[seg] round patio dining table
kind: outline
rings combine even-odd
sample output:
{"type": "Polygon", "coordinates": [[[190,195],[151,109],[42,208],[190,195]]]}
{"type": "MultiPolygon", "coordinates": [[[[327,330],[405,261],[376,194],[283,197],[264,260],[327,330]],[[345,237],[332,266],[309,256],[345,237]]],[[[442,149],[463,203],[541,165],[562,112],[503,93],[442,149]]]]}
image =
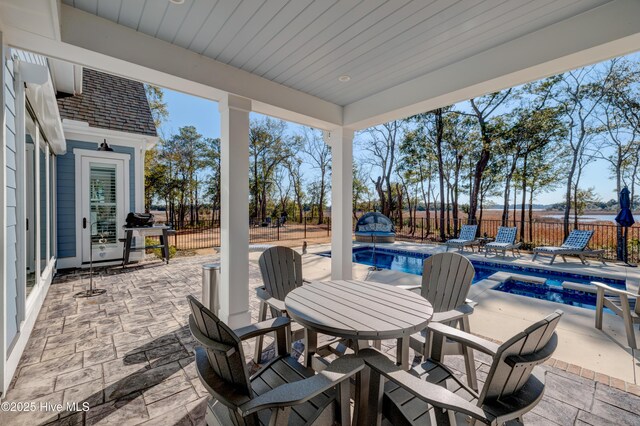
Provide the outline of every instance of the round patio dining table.
{"type": "Polygon", "coordinates": [[[397,361],[404,369],[409,370],[409,339],[411,335],[425,329],[433,314],[433,309],[430,303],[418,294],[386,284],[354,280],[333,280],[331,281],[315,281],[297,288],[289,293],[285,299],[285,306],[289,316],[307,329],[307,365],[311,365],[311,360],[317,348],[317,333],[349,339],[355,342],[373,340],[397,339],[397,361]]]}

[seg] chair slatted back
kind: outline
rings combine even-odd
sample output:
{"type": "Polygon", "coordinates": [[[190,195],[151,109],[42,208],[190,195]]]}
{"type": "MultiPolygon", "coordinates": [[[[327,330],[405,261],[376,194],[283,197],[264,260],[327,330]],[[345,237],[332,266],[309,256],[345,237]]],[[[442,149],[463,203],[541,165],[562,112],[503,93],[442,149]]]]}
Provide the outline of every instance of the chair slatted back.
{"type": "Polygon", "coordinates": [[[437,253],[424,260],[423,269],[421,295],[431,303],[435,312],[445,312],[464,304],[471,286],[475,273],[474,267],[467,258],[457,253],[437,253]]]}
{"type": "Polygon", "coordinates": [[[487,401],[494,401],[511,395],[520,390],[529,379],[534,368],[543,363],[552,355],[557,345],[557,337],[555,330],[563,312],[558,310],[519,333],[500,346],[495,357],[479,399],[479,405],[487,401]]]}
{"type": "Polygon", "coordinates": [[[463,240],[468,240],[466,241],[474,240],[476,237],[477,227],[479,226],[475,225],[462,225],[460,233],[458,239],[463,240]]]}
{"type": "MultiPolygon", "coordinates": [[[[216,379],[221,381],[242,395],[246,395],[247,401],[252,398],[252,394],[249,373],[247,369],[241,341],[234,332],[208,309],[192,296],[187,297],[191,309],[190,326],[193,335],[198,340],[200,334],[214,342],[209,346],[200,341],[200,345],[206,350],[210,365],[215,373],[216,379]]],[[[212,395],[221,403],[229,408],[229,413],[235,424],[258,424],[257,417],[253,416],[243,418],[235,408],[238,401],[230,401],[224,393],[212,395]]]]}
{"type": "Polygon", "coordinates": [[[495,243],[503,243],[512,244],[515,242],[517,231],[517,227],[504,227],[500,226],[495,238],[495,243]]]}
{"type": "Polygon", "coordinates": [[[589,230],[572,230],[567,238],[561,247],[571,249],[584,250],[587,246],[594,232],[595,231],[589,230]]]}
{"type": "Polygon", "coordinates": [[[302,274],[302,259],[300,254],[288,247],[276,246],[268,249],[263,252],[259,259],[259,266],[266,291],[273,297],[279,300],[284,300],[288,293],[296,288],[301,286],[303,281],[302,274]]]}

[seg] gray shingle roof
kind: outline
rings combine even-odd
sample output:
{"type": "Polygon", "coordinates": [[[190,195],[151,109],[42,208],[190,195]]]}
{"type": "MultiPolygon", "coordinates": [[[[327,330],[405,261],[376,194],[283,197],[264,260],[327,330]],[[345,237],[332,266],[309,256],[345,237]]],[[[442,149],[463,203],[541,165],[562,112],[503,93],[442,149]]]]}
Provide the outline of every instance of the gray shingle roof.
{"type": "Polygon", "coordinates": [[[83,68],[83,91],[80,95],[57,99],[61,118],[87,122],[93,127],[153,136],[157,135],[150,109],[146,96],[143,83],[89,69],[83,68]]]}

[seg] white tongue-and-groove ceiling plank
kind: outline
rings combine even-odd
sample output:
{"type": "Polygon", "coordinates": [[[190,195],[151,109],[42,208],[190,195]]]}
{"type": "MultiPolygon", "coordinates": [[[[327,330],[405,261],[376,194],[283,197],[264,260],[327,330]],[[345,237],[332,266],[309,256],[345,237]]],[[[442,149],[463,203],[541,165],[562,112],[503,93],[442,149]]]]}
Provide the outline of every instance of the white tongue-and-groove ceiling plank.
{"type": "Polygon", "coordinates": [[[251,73],[342,106],[347,105],[478,53],[607,3],[611,0],[287,0],[184,0],[184,4],[176,5],[167,0],[63,0],[64,3],[251,73]],[[338,82],[340,75],[348,75],[352,78],[347,84],[338,82]]]}
{"type": "Polygon", "coordinates": [[[254,100],[255,112],[273,115],[280,118],[323,129],[331,129],[341,125],[342,107],[238,69],[107,20],[63,4],[61,8],[61,41],[18,30],[6,31],[6,40],[9,45],[81,65],[190,94],[216,100],[222,99],[227,92],[254,100]]]}
{"type": "Polygon", "coordinates": [[[640,1],[630,0],[617,0],[502,44],[382,91],[344,107],[343,125],[356,128],[363,128],[408,116],[528,82],[637,51],[640,47],[640,1]]]}
{"type": "Polygon", "coordinates": [[[640,33],[640,0],[322,0],[185,0],[181,6],[164,0],[62,0],[62,39],[38,29],[53,0],[0,0],[1,11],[21,30],[58,40],[49,50],[40,47],[36,37],[25,35],[26,43],[8,33],[6,39],[37,52],[204,97],[223,96],[225,92],[251,98],[262,112],[326,129],[340,124],[358,129],[399,118],[637,50],[640,46],[635,37],[640,33]],[[342,84],[337,77],[348,74],[351,80],[342,84]]]}

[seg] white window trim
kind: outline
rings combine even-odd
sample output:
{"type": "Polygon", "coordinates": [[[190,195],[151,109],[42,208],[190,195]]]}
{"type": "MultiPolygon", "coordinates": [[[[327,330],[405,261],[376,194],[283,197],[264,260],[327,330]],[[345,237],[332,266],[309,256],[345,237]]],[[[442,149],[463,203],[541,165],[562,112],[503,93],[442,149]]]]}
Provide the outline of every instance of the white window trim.
{"type": "MultiPolygon", "coordinates": [[[[6,389],[17,368],[30,336],[52,280],[55,268],[55,256],[49,256],[47,266],[40,273],[40,259],[39,226],[40,220],[39,197],[35,197],[36,209],[34,223],[38,243],[35,248],[36,258],[36,284],[27,300],[26,295],[26,190],[26,177],[25,134],[26,92],[19,73],[14,70],[16,136],[16,185],[17,189],[16,210],[16,225],[18,229],[16,241],[17,259],[16,283],[18,326],[17,334],[10,347],[6,343],[6,317],[0,314],[1,339],[0,380],[0,393],[6,389]]],[[[0,244],[6,244],[5,229],[6,206],[5,199],[6,165],[4,159],[4,143],[3,144],[0,165],[2,169],[0,182],[2,185],[0,189],[3,213],[0,222],[2,226],[0,233],[0,244]]],[[[35,122],[35,167],[36,176],[34,187],[39,187],[39,162],[40,124],[35,122]]],[[[4,142],[6,127],[5,118],[5,101],[3,88],[0,106],[2,110],[0,115],[4,142]]],[[[1,77],[0,81],[4,88],[5,56],[5,49],[2,45],[1,77]]],[[[2,283],[7,283],[5,272],[6,257],[2,254],[1,271],[2,283]]],[[[5,307],[6,293],[3,287],[1,303],[5,307]]],[[[49,214],[46,221],[50,222],[51,218],[49,214]]],[[[47,183],[51,176],[47,174],[47,183]]],[[[46,152],[50,152],[47,145],[46,152]]],[[[47,164],[51,160],[47,157],[47,164]]]]}

